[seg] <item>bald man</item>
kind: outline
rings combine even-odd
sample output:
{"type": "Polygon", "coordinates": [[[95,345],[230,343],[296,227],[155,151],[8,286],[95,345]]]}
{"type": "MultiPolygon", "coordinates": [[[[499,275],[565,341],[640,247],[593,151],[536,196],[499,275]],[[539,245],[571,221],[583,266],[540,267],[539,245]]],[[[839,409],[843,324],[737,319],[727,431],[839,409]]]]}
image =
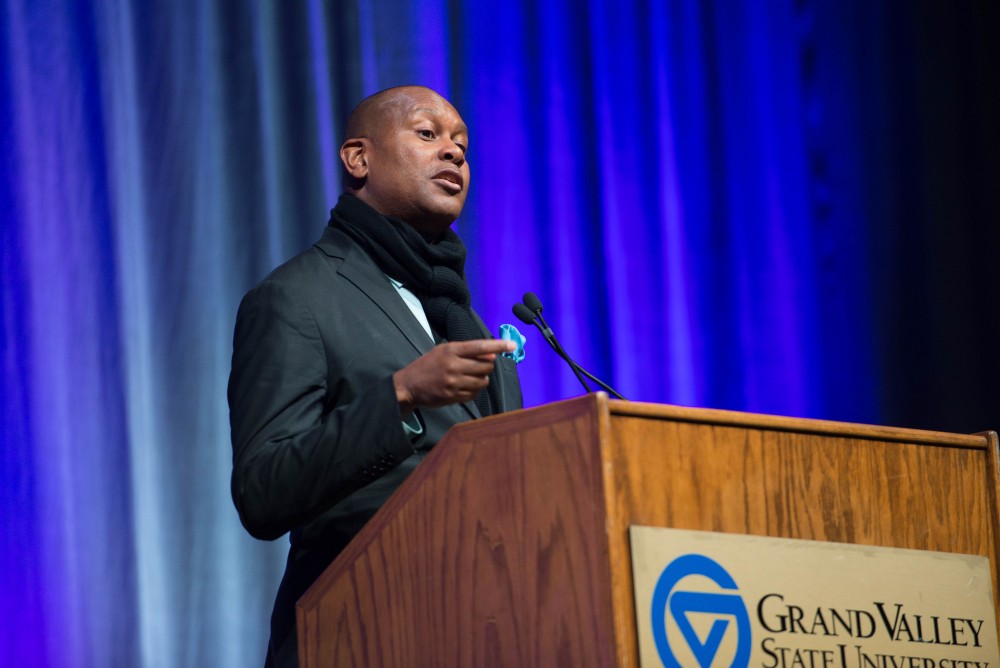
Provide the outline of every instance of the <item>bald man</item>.
{"type": "Polygon", "coordinates": [[[272,615],[266,666],[297,666],[295,602],[453,424],[521,407],[521,393],[513,361],[504,355],[514,344],[494,339],[471,307],[464,272],[465,248],[451,227],[464,206],[469,186],[468,129],[450,102],[428,88],[409,86],[385,90],[362,101],[350,116],[341,150],[346,187],[319,242],[275,270],[243,298],[237,318],[229,393],[233,451],[232,495],[243,525],[255,537],[271,541],[289,532],[291,547],[272,615]]]}

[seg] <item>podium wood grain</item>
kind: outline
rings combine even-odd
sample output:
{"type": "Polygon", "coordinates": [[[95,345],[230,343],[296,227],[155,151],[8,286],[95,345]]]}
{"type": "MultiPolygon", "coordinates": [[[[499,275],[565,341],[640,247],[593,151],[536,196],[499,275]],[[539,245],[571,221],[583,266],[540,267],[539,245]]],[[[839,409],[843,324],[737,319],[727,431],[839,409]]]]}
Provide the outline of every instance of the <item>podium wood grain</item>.
{"type": "Polygon", "coordinates": [[[627,528],[634,524],[977,554],[990,557],[997,592],[998,481],[996,433],[969,436],[613,401],[599,394],[466,424],[454,428],[299,602],[300,661],[305,666],[637,666],[635,618],[627,528]]]}

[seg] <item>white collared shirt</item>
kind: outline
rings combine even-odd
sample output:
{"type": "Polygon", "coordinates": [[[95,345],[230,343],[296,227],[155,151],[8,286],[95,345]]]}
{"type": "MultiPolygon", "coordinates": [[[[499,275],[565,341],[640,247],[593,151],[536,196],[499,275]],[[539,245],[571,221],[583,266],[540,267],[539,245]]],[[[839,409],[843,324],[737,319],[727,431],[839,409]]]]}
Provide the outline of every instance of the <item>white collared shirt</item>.
{"type": "Polygon", "coordinates": [[[426,332],[429,338],[433,341],[435,340],[427,317],[419,298],[401,282],[389,276],[386,276],[396,289],[398,293],[426,332]]]}
{"type": "MultiPolygon", "coordinates": [[[[387,277],[407,306],[426,332],[431,341],[434,342],[434,337],[423,307],[418,297],[411,291],[404,286],[403,283],[387,275],[387,277]]],[[[403,426],[408,435],[413,436],[417,436],[423,433],[423,425],[418,415],[415,411],[409,418],[403,420],[403,426]]]]}

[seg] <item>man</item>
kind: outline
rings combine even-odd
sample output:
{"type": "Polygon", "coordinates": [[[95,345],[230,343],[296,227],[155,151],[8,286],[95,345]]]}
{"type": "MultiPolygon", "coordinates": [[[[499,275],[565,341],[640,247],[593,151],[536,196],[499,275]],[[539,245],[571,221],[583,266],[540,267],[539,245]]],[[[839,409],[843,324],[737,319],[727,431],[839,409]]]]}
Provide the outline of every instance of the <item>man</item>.
{"type": "Polygon", "coordinates": [[[409,86],[390,89],[367,98],[351,113],[340,153],[348,184],[320,241],[270,274],[242,300],[237,319],[229,394],[234,461],[231,491],[243,524],[254,537],[271,540],[291,531],[288,564],[273,608],[267,666],[297,666],[295,602],[444,434],[457,422],[521,407],[521,393],[513,363],[507,356],[515,344],[494,340],[470,306],[464,275],[465,248],[450,227],[463,208],[469,186],[468,131],[457,111],[446,100],[428,88],[409,86]]]}

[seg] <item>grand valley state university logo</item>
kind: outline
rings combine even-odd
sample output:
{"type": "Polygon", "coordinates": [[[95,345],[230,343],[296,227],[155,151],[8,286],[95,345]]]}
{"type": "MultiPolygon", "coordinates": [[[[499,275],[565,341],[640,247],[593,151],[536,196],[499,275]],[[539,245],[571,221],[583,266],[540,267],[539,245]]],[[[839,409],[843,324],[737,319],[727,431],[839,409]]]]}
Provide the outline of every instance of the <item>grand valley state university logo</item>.
{"type": "Polygon", "coordinates": [[[749,663],[752,642],[749,615],[736,583],[725,569],[712,559],[698,554],[689,554],[674,559],[662,572],[654,589],[651,606],[653,636],[660,659],[667,668],[690,666],[690,661],[680,661],[689,656],[686,648],[702,668],[711,668],[725,640],[730,648],[735,634],[735,647],[729,667],[746,668],[749,663]],[[680,586],[695,576],[708,579],[718,591],[689,591],[680,586]],[[700,619],[700,635],[692,623],[694,619],[700,619]],[[679,633],[668,633],[668,624],[673,624],[679,633]],[[679,646],[682,641],[687,648],[679,646]]]}

